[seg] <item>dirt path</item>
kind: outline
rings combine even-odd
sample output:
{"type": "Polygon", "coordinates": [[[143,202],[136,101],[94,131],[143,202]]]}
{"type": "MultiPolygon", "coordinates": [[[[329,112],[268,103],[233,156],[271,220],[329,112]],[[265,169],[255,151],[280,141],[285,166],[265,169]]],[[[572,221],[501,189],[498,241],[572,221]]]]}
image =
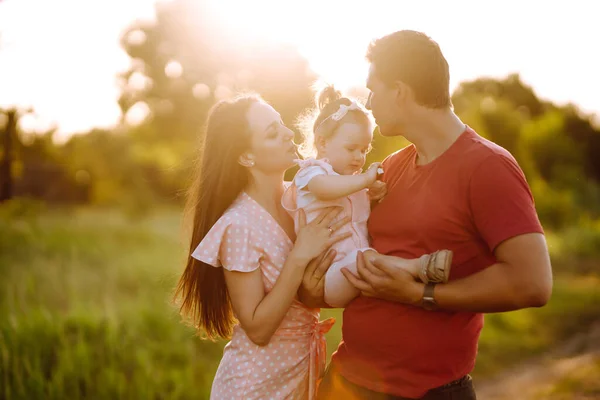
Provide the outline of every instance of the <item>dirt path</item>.
{"type": "Polygon", "coordinates": [[[539,393],[552,388],[553,384],[577,370],[600,360],[600,321],[595,322],[587,332],[578,334],[552,352],[543,356],[518,365],[491,379],[476,383],[477,395],[479,400],[517,400],[540,399],[539,393]]]}

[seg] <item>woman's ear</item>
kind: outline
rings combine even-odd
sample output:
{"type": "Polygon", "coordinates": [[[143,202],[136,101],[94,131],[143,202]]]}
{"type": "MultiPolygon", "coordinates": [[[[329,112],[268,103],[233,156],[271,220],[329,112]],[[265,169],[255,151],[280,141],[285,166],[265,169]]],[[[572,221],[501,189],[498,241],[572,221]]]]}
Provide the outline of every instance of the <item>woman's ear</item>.
{"type": "Polygon", "coordinates": [[[245,152],[238,159],[238,163],[243,166],[247,168],[252,168],[255,164],[254,157],[251,153],[245,152]]]}

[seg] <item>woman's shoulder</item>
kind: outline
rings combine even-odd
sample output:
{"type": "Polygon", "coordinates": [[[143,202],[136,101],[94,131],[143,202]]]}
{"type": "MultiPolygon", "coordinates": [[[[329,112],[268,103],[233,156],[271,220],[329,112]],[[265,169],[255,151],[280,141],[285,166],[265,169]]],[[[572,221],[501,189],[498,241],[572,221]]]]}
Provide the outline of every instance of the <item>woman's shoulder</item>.
{"type": "Polygon", "coordinates": [[[219,219],[218,222],[228,225],[231,225],[239,227],[251,227],[252,225],[253,216],[257,214],[258,210],[257,207],[244,191],[238,197],[219,219]]]}
{"type": "Polygon", "coordinates": [[[192,257],[216,267],[222,266],[229,270],[244,271],[250,271],[256,269],[261,255],[260,249],[254,245],[257,235],[253,232],[256,225],[252,218],[252,203],[248,199],[238,198],[223,214],[211,228],[194,251],[192,257]]]}

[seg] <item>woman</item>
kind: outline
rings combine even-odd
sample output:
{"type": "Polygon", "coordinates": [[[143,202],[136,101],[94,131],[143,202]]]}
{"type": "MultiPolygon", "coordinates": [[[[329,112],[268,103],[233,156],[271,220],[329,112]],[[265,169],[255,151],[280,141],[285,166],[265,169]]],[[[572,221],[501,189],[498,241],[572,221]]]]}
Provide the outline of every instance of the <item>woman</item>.
{"type": "MultiPolygon", "coordinates": [[[[334,221],[337,211],[328,211],[295,233],[293,220],[282,207],[281,198],[285,188],[283,178],[285,171],[293,165],[296,155],[292,131],[283,124],[280,116],[272,107],[256,96],[245,96],[237,99],[218,103],[210,112],[199,168],[191,193],[189,204],[193,215],[193,229],[187,265],[178,285],[176,296],[182,300],[181,312],[192,319],[196,326],[210,337],[232,337],[226,347],[212,386],[211,399],[290,398],[312,398],[325,363],[325,348],[324,333],[329,330],[334,321],[319,322],[319,310],[306,307],[296,299],[307,265],[334,244],[348,236],[334,234],[347,220],[334,221]]],[[[322,259],[321,265],[331,263],[334,253],[322,259]]],[[[315,260],[310,268],[318,268],[315,260]]]]}

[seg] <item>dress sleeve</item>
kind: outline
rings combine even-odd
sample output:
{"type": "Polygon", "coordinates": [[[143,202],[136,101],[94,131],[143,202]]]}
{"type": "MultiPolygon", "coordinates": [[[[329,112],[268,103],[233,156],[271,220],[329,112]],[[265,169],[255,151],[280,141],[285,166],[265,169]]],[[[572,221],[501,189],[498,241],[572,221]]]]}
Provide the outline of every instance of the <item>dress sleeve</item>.
{"type": "Polygon", "coordinates": [[[225,215],[219,219],[192,253],[192,257],[207,264],[217,267],[222,267],[230,271],[250,272],[255,270],[259,267],[261,258],[263,253],[253,240],[252,229],[251,225],[243,220],[235,220],[229,216],[225,215]]]}

